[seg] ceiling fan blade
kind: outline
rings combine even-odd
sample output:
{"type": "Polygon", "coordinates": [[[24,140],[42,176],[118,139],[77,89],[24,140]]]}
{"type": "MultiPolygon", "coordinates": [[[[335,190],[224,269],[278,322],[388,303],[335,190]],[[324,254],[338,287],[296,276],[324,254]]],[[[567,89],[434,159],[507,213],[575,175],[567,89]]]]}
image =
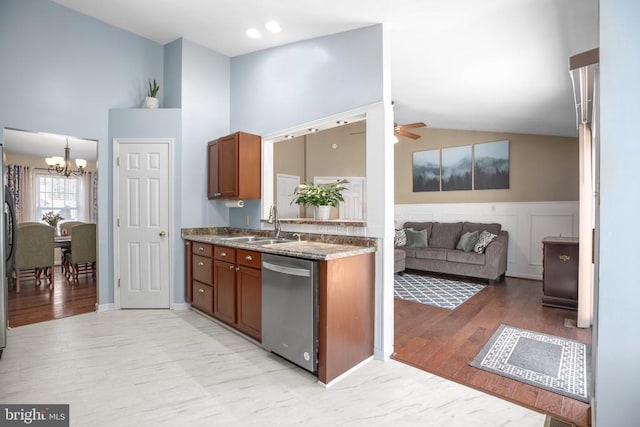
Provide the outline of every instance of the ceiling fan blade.
{"type": "Polygon", "coordinates": [[[418,128],[427,127],[427,125],[425,123],[421,122],[415,122],[417,123],[413,123],[401,125],[397,126],[402,129],[413,128],[418,128]]]}
{"type": "Polygon", "coordinates": [[[397,129],[396,134],[401,136],[416,140],[417,138],[418,140],[421,136],[417,134],[412,133],[401,129],[397,129]]]}

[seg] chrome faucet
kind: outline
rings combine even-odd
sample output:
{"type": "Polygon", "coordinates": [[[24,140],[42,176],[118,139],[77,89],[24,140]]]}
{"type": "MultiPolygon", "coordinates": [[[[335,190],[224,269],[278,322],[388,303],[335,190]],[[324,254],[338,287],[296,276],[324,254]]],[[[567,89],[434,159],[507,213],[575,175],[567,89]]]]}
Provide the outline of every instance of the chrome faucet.
{"type": "Polygon", "coordinates": [[[278,217],[277,208],[274,204],[270,208],[270,210],[269,217],[267,222],[270,224],[274,223],[274,239],[278,239],[280,235],[281,230],[281,226],[280,221],[278,217]]]}

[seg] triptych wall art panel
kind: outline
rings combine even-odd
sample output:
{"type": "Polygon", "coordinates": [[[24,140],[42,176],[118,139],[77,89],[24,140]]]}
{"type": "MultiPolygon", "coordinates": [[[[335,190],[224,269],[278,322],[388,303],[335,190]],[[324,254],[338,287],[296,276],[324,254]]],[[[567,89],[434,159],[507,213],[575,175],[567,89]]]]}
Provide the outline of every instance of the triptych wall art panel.
{"type": "Polygon", "coordinates": [[[490,142],[464,146],[422,151],[413,153],[413,192],[444,191],[494,189],[509,189],[509,140],[490,142]]]}

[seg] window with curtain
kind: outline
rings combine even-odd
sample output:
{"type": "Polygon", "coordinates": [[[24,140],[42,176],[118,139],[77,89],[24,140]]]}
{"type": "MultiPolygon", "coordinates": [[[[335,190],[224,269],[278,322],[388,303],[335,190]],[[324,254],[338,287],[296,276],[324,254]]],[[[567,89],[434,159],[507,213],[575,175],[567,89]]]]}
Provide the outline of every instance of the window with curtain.
{"type": "Polygon", "coordinates": [[[40,219],[44,213],[51,211],[58,213],[66,220],[83,220],[81,211],[83,199],[82,183],[80,178],[76,177],[67,177],[45,174],[36,174],[36,218],[40,219]]]}

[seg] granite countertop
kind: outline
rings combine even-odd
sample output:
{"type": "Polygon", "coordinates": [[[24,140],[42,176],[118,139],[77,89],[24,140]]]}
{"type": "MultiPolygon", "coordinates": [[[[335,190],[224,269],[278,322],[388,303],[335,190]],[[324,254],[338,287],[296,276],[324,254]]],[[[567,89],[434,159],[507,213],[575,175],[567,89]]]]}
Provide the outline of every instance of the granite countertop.
{"type": "MultiPolygon", "coordinates": [[[[316,260],[329,260],[353,256],[375,252],[377,248],[369,243],[368,239],[363,240],[368,245],[359,245],[347,243],[329,243],[325,242],[304,240],[298,241],[297,240],[267,244],[253,244],[241,241],[232,240],[234,238],[254,235],[258,238],[267,240],[270,236],[261,235],[260,233],[250,234],[220,233],[219,230],[211,230],[212,234],[203,234],[190,232],[189,230],[183,230],[182,237],[187,240],[224,246],[266,253],[316,260]]],[[[207,230],[202,230],[206,233],[207,230]]]]}

